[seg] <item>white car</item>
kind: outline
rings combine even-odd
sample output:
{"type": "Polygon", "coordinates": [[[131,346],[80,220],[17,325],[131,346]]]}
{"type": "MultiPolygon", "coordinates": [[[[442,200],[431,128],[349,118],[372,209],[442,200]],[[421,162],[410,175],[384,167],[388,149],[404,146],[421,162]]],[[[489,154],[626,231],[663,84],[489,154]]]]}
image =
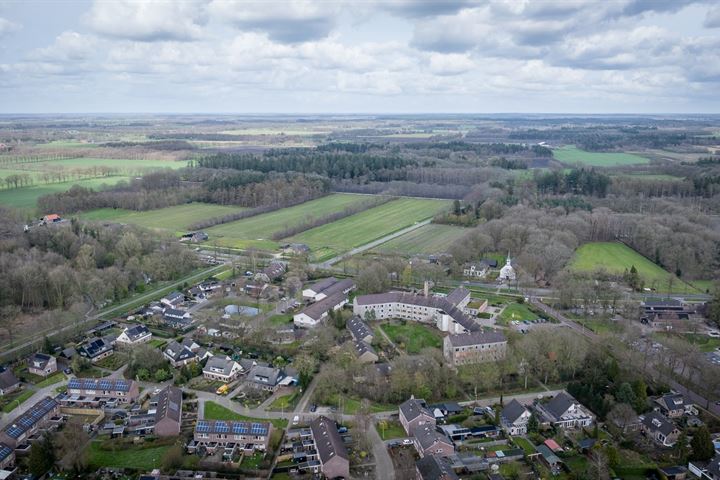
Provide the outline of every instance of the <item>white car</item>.
{"type": "Polygon", "coordinates": [[[720,338],[720,332],[716,330],[712,330],[708,332],[708,336],[712,337],[713,338],[720,338]]]}
{"type": "Polygon", "coordinates": [[[402,440],[403,445],[412,445],[413,443],[412,439],[408,438],[406,438],[402,440]]]}

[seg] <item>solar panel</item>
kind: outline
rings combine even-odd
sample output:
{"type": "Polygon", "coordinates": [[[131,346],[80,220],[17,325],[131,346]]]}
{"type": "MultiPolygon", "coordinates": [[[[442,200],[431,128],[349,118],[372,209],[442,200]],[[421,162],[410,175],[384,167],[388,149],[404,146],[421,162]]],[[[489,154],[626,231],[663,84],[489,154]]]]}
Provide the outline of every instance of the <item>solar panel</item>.
{"type": "Polygon", "coordinates": [[[257,423],[253,423],[251,427],[251,433],[254,435],[266,435],[268,431],[266,424],[257,423]]]}
{"type": "Polygon", "coordinates": [[[230,429],[227,423],[223,421],[219,421],[215,423],[215,431],[218,433],[227,433],[231,430],[230,429]]]}
{"type": "Polygon", "coordinates": [[[68,383],[69,388],[76,389],[80,388],[81,384],[80,380],[76,378],[74,378],[70,380],[69,385],[68,383]]]}
{"type": "Polygon", "coordinates": [[[0,444],[0,460],[4,460],[6,458],[11,454],[12,454],[13,450],[6,445],[4,444],[0,444]]]}
{"type": "Polygon", "coordinates": [[[107,380],[100,380],[99,385],[101,390],[109,390],[111,387],[111,382],[107,380]]]}
{"type": "Polygon", "coordinates": [[[209,433],[210,429],[210,424],[206,421],[201,420],[197,422],[196,428],[196,432],[201,433],[209,433]]]}
{"type": "Polygon", "coordinates": [[[243,422],[233,422],[233,433],[239,435],[247,434],[248,432],[248,428],[247,423],[243,422]]]}

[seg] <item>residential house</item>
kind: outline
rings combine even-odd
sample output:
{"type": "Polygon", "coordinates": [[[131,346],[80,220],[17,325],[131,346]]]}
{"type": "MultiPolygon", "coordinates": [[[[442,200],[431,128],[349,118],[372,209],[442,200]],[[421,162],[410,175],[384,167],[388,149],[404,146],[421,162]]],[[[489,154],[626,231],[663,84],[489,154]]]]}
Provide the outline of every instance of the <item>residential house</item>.
{"type": "Polygon", "coordinates": [[[186,346],[182,345],[175,341],[171,341],[165,348],[163,352],[164,356],[169,360],[173,367],[178,368],[189,364],[190,363],[198,361],[198,357],[191,349],[186,346]]]}
{"type": "Polygon", "coordinates": [[[363,321],[359,316],[353,316],[347,321],[346,326],[347,329],[351,334],[354,340],[358,342],[372,343],[374,339],[374,336],[372,331],[363,321]]]}
{"type": "Polygon", "coordinates": [[[379,358],[373,347],[367,343],[363,341],[357,341],[352,343],[357,357],[357,358],[360,363],[375,363],[379,358]]]}
{"type": "Polygon", "coordinates": [[[15,462],[15,454],[14,449],[0,442],[0,471],[5,470],[10,470],[15,462]]]}
{"type": "Polygon", "coordinates": [[[416,462],[416,480],[459,480],[459,478],[453,470],[447,460],[439,456],[433,455],[427,455],[416,462]]]}
{"type": "Polygon", "coordinates": [[[8,368],[0,372],[0,396],[4,396],[17,390],[20,386],[20,382],[11,369],[8,368]]]}
{"type": "Polygon", "coordinates": [[[24,413],[6,426],[0,433],[0,442],[14,449],[26,442],[26,440],[50,422],[52,418],[59,415],[59,403],[50,397],[44,397],[24,413]]]}
{"type": "Polygon", "coordinates": [[[464,313],[463,309],[453,302],[459,299],[461,304],[465,303],[465,298],[460,299],[463,293],[456,294],[452,293],[446,296],[430,295],[427,289],[424,295],[401,292],[393,292],[356,296],[353,303],[353,313],[365,319],[369,315],[378,320],[396,318],[435,325],[439,330],[453,334],[465,333],[479,330],[480,326],[471,318],[464,313]]]}
{"type": "Polygon", "coordinates": [[[523,435],[527,434],[527,427],[531,414],[529,410],[517,400],[513,399],[507,404],[501,412],[500,418],[501,426],[507,433],[509,435],[523,435]]]}
{"type": "Polygon", "coordinates": [[[94,363],[111,355],[114,351],[114,347],[113,342],[106,337],[102,338],[98,338],[88,341],[80,346],[77,350],[79,354],[94,363]]]}
{"type": "Polygon", "coordinates": [[[472,332],[450,335],[446,336],[443,340],[443,353],[448,363],[455,366],[462,365],[480,363],[499,360],[505,357],[507,350],[507,339],[504,334],[498,331],[485,331],[480,330],[472,332]]]}
{"type": "Polygon", "coordinates": [[[257,273],[254,278],[255,281],[261,281],[266,283],[270,283],[276,280],[281,278],[284,274],[286,270],[286,266],[284,263],[280,262],[273,261],[266,267],[262,271],[257,273]]]}
{"type": "Polygon", "coordinates": [[[229,444],[239,444],[243,446],[246,451],[265,451],[268,445],[272,429],[272,425],[268,422],[225,421],[217,420],[198,420],[195,427],[194,436],[194,440],[197,445],[208,447],[209,452],[212,448],[218,447],[223,448],[229,444]]]}
{"type": "Polygon", "coordinates": [[[302,294],[304,300],[311,302],[316,302],[338,293],[342,293],[346,295],[355,288],[355,284],[352,279],[347,279],[339,280],[334,277],[329,277],[319,281],[303,290],[302,294]]]}
{"type": "Polygon", "coordinates": [[[592,425],[594,421],[594,416],[581,404],[571,396],[565,392],[561,392],[554,397],[547,403],[538,403],[536,407],[542,421],[549,423],[558,428],[570,429],[586,427],[592,425]]]}
{"type": "Polygon", "coordinates": [[[220,381],[226,383],[234,382],[242,372],[242,368],[239,363],[227,357],[217,355],[210,358],[203,369],[203,377],[210,380],[220,381]]]}
{"type": "Polygon", "coordinates": [[[430,424],[434,428],[436,424],[436,420],[433,414],[428,408],[425,400],[412,398],[402,403],[399,407],[399,419],[405,431],[409,436],[416,427],[430,424]]]}
{"type": "Polygon", "coordinates": [[[154,434],[161,437],[174,436],[180,435],[182,415],[182,390],[176,387],[171,386],[167,386],[158,393],[151,401],[151,408],[154,407],[155,415],[154,434]]]}
{"type": "Polygon", "coordinates": [[[42,353],[36,353],[28,358],[28,372],[35,375],[45,377],[57,371],[57,361],[55,357],[42,353]]]}
{"type": "Polygon", "coordinates": [[[191,317],[190,313],[184,310],[173,308],[165,308],[163,311],[163,318],[167,323],[172,324],[185,325],[191,323],[191,317]]]}
{"type": "Polygon", "coordinates": [[[662,414],[669,418],[677,418],[681,417],[685,414],[694,412],[694,406],[690,403],[686,403],[683,394],[667,394],[655,400],[655,403],[662,414]]]}
{"type": "Polygon", "coordinates": [[[328,316],[330,311],[338,311],[348,302],[346,294],[338,292],[317,302],[311,304],[298,313],[293,316],[294,324],[299,327],[310,328],[316,327],[319,324],[328,316]]]}
{"type": "Polygon", "coordinates": [[[121,334],[117,337],[116,342],[122,344],[132,346],[148,342],[152,339],[152,334],[146,326],[142,325],[137,325],[125,328],[121,334]]]}
{"type": "Polygon", "coordinates": [[[296,381],[296,379],[288,375],[281,369],[268,366],[258,365],[254,365],[249,371],[247,380],[250,386],[273,392],[280,386],[284,386],[293,385],[296,381]]]}
{"type": "Polygon", "coordinates": [[[418,454],[422,457],[429,455],[435,455],[443,457],[447,457],[455,453],[455,449],[451,440],[444,434],[438,431],[435,425],[430,423],[416,426],[411,432],[413,439],[413,443],[418,454]]]}
{"type": "Polygon", "coordinates": [[[177,291],[173,291],[164,297],[160,300],[161,304],[168,308],[174,309],[176,308],[185,301],[185,297],[183,293],[177,291]]]}
{"type": "Polygon", "coordinates": [[[338,432],[338,427],[336,422],[324,416],[319,416],[310,423],[310,428],[318,459],[321,465],[321,471],[327,479],[343,478],[347,479],[350,478],[349,469],[349,454],[338,432]]]}
{"type": "Polygon", "coordinates": [[[677,441],[680,431],[673,422],[659,412],[653,411],[641,416],[641,428],[645,435],[661,446],[668,447],[674,446],[677,441]]]}
{"type": "Polygon", "coordinates": [[[135,381],[118,378],[113,379],[109,378],[103,378],[99,379],[91,378],[71,378],[68,383],[67,388],[67,394],[60,401],[65,403],[93,405],[99,402],[114,400],[118,403],[131,403],[138,399],[139,389],[138,385],[135,381]]]}
{"type": "Polygon", "coordinates": [[[697,477],[702,480],[720,480],[720,454],[716,454],[709,462],[699,461],[691,461],[688,465],[688,470],[697,477]]]}

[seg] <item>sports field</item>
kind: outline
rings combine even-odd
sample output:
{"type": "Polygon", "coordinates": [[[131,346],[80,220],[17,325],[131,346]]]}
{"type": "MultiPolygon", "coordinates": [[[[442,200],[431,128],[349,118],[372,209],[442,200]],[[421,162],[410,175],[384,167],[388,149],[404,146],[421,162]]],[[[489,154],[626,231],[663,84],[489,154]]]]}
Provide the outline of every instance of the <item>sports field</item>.
{"type": "Polygon", "coordinates": [[[555,159],[563,163],[572,165],[579,164],[585,166],[608,167],[630,165],[645,164],[649,163],[649,159],[634,154],[624,153],[594,152],[589,152],[581,150],[573,146],[569,146],[553,150],[553,155],[555,159]]]}
{"type": "Polygon", "coordinates": [[[404,255],[445,253],[448,247],[461,238],[469,233],[470,229],[448,225],[430,224],[391,240],[375,248],[374,251],[381,253],[388,253],[404,255]]]}
{"type": "MultiPolygon", "coordinates": [[[[673,275],[624,244],[613,242],[596,242],[583,245],[577,249],[571,264],[571,268],[577,271],[591,271],[602,269],[614,274],[622,274],[634,265],[640,276],[645,282],[646,287],[655,288],[661,291],[667,290],[669,278],[673,275]]],[[[679,279],[674,278],[675,285],[673,289],[686,287],[679,279]]]]}
{"type": "Polygon", "coordinates": [[[149,228],[166,230],[178,233],[185,233],[192,224],[205,219],[237,212],[246,208],[200,203],[192,203],[153,210],[140,212],[118,209],[106,208],[94,210],[81,214],[82,219],[96,221],[108,221],[126,224],[134,224],[149,228]]]}
{"type": "Polygon", "coordinates": [[[0,205],[4,205],[19,208],[34,210],[36,207],[38,198],[43,195],[65,191],[69,189],[74,185],[79,185],[88,188],[99,189],[105,186],[110,186],[115,184],[122,180],[128,180],[128,177],[119,176],[115,177],[99,178],[92,179],[71,181],[60,183],[45,184],[15,189],[4,189],[0,190],[0,205]]]}
{"type": "Polygon", "coordinates": [[[277,248],[278,243],[270,239],[273,233],[284,229],[288,226],[300,224],[311,218],[316,218],[342,210],[350,205],[368,200],[366,196],[347,194],[334,194],[295,206],[217,226],[205,230],[210,236],[212,241],[217,240],[219,245],[224,246],[242,248],[252,247],[272,250],[277,248]]]}
{"type": "Polygon", "coordinates": [[[402,198],[385,204],[319,227],[303,232],[297,236],[291,237],[290,241],[304,243],[311,247],[316,261],[324,261],[339,253],[345,252],[412,225],[417,222],[432,217],[441,210],[448,207],[451,202],[443,200],[407,198],[402,198]]]}

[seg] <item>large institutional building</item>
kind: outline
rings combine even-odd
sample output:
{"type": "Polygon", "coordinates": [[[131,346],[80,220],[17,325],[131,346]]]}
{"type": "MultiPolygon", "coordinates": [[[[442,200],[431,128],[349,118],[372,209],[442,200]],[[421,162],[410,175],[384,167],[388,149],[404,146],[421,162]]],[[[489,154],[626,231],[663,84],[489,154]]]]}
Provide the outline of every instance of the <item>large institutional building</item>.
{"type": "Polygon", "coordinates": [[[505,357],[507,348],[507,339],[501,332],[493,331],[476,331],[468,333],[455,335],[450,335],[444,338],[443,343],[443,353],[448,362],[453,365],[459,365],[479,363],[499,360],[505,357]]]}

